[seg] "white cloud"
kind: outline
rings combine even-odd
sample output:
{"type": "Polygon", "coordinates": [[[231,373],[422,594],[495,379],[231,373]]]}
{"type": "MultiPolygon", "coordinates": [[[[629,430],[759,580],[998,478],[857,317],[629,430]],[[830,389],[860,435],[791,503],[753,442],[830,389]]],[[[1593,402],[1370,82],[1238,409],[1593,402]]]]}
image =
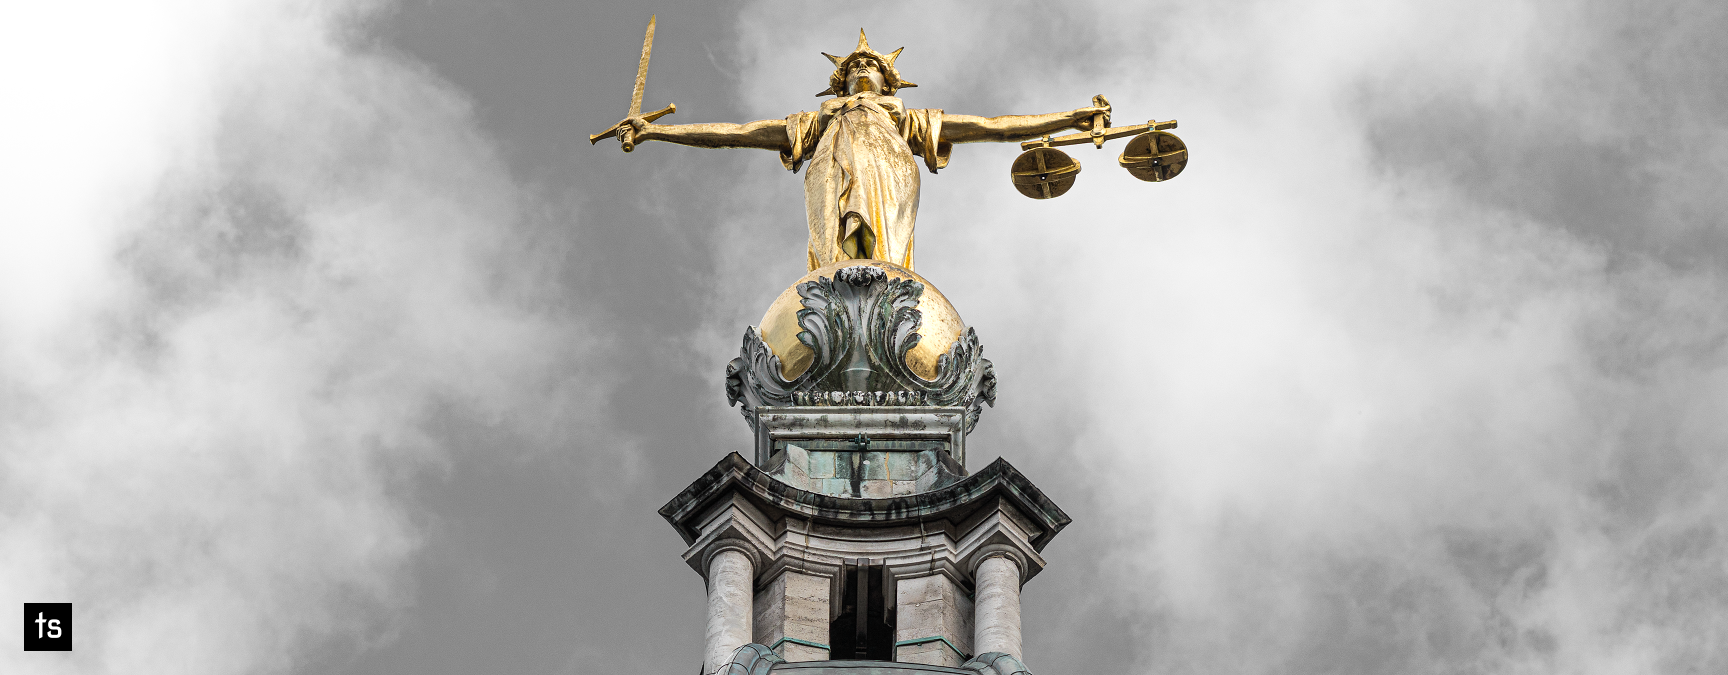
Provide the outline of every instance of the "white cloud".
{"type": "Polygon", "coordinates": [[[76,611],[76,650],[70,654],[0,652],[5,672],[284,672],[313,641],[377,628],[378,610],[405,602],[400,572],[417,545],[416,531],[397,499],[408,474],[438,465],[450,450],[421,429],[437,406],[454,406],[481,419],[500,419],[568,398],[543,369],[575,328],[537,312],[533,260],[521,260],[519,194],[485,139],[475,133],[465,99],[420,68],[353,42],[353,23],[371,7],[303,2],[115,2],[96,6],[41,3],[7,9],[9,102],[3,114],[6,155],[0,261],[0,603],[72,601],[76,611]]]}
{"type": "MultiPolygon", "coordinates": [[[[1609,111],[1637,96],[1686,98],[1685,88],[1630,91],[1621,77],[1580,77],[1607,60],[1625,16],[1528,2],[1436,5],[1263,2],[1149,5],[998,5],[965,13],[913,3],[816,14],[773,3],[752,6],[741,21],[753,110],[807,100],[809,85],[778,84],[787,63],[837,48],[861,22],[884,47],[910,46],[897,65],[922,87],[902,92],[909,105],[983,114],[1043,112],[1080,105],[1096,89],[1112,96],[1119,123],[1177,117],[1194,157],[1186,173],[1169,184],[1137,184],[1114,166],[1114,152],[1072,151],[1087,167],[1067,197],[1033,204],[1009,192],[1003,172],[1014,150],[961,147],[943,175],[926,177],[919,229],[920,268],[976,326],[1003,376],[1001,410],[981,422],[1032,434],[1078,408],[1089,413],[1076,439],[1011,458],[1041,482],[1072,461],[1087,486],[1056,486],[1100,521],[1099,549],[1059,554],[1081,575],[1097,557],[1107,578],[1074,581],[1069,594],[1026,612],[1068,612],[1073,620],[1028,638],[1028,662],[1041,671],[1088,663],[1160,672],[1699,672],[1728,663],[1728,546],[1720,529],[1728,510],[1725,342],[1728,288],[1714,269],[1678,266],[1543,205],[1556,196],[1532,177],[1529,190],[1489,195],[1459,156],[1497,165],[1612,143],[1609,111]],[[1484,112],[1482,142],[1418,161],[1386,151],[1389,117],[1420,139],[1455,140],[1421,124],[1459,106],[1484,112]],[[1136,626],[1132,641],[1098,643],[1101,627],[1136,626]],[[955,99],[979,92],[1003,109],[961,110],[955,99]],[[795,49],[773,32],[786,15],[798,16],[795,49]],[[1010,368],[1050,377],[1015,382],[1010,368]],[[1051,14],[1029,24],[1004,17],[1051,14]]],[[[1723,175],[1693,152],[1636,155],[1625,176],[1657,176],[1654,192],[1707,200],[1696,172],[1723,175]]],[[[1615,227],[1659,233],[1673,228],[1667,206],[1615,227]]],[[[1034,584],[1060,583],[1056,566],[1034,584]]]]}

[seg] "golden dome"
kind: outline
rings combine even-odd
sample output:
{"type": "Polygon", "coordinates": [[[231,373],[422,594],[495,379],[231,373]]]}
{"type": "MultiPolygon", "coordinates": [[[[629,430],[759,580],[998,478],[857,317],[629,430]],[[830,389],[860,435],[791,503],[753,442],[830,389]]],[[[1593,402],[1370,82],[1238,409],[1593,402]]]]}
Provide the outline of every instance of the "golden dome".
{"type": "Polygon", "coordinates": [[[880,269],[891,278],[911,279],[924,284],[924,291],[915,308],[921,313],[921,324],[917,332],[922,336],[918,343],[906,356],[907,366],[919,376],[931,381],[937,377],[938,358],[949,350],[965,331],[965,326],[951,304],[930,282],[908,269],[881,260],[851,259],[835,261],[810,272],[782,292],[766,312],[759,326],[760,337],[781,361],[781,376],[788,380],[797,377],[810,367],[815,355],[813,350],[799,341],[797,336],[801,329],[796,316],[803,307],[797,289],[798,285],[824,277],[832,278],[837,270],[848,267],[864,265],[880,269]]]}

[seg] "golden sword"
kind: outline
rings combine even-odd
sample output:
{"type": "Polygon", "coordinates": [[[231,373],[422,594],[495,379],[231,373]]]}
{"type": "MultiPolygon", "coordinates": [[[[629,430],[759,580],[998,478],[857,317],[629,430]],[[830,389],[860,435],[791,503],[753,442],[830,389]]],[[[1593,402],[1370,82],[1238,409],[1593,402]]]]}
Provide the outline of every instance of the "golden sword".
{"type": "Polygon", "coordinates": [[[628,123],[628,119],[640,116],[646,121],[651,122],[676,111],[675,104],[646,115],[640,115],[641,105],[651,53],[657,17],[652,15],[646,31],[628,115],[625,119],[603,133],[590,136],[591,145],[602,139],[617,136],[621,142],[621,149],[625,152],[632,152],[635,146],[634,128],[628,123]]]}

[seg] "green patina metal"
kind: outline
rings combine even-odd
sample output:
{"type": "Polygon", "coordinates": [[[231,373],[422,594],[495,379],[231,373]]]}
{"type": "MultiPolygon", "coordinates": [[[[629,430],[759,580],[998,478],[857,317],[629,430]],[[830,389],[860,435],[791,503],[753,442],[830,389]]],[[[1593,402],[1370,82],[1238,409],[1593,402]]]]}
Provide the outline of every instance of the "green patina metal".
{"type": "Polygon", "coordinates": [[[971,655],[967,654],[961,650],[944,636],[931,636],[929,637],[919,638],[901,641],[895,643],[895,647],[908,646],[940,641],[950,649],[964,661],[970,659],[971,655]]]}
{"type": "Polygon", "coordinates": [[[832,649],[829,645],[818,643],[812,641],[788,637],[782,637],[768,647],[772,650],[777,651],[782,644],[789,643],[797,644],[831,651],[832,649]]]}
{"type": "Polygon", "coordinates": [[[972,669],[943,667],[919,664],[877,661],[813,661],[775,664],[771,672],[777,675],[858,675],[980,675],[979,671],[972,669]]]}

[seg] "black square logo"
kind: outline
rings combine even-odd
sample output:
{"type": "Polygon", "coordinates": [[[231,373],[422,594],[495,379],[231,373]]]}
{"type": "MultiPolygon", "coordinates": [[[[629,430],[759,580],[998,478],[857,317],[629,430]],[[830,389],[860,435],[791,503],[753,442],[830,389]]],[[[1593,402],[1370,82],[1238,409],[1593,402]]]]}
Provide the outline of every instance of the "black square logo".
{"type": "Polygon", "coordinates": [[[25,651],[72,651],[72,603],[24,603],[24,636],[23,647],[25,651]]]}

